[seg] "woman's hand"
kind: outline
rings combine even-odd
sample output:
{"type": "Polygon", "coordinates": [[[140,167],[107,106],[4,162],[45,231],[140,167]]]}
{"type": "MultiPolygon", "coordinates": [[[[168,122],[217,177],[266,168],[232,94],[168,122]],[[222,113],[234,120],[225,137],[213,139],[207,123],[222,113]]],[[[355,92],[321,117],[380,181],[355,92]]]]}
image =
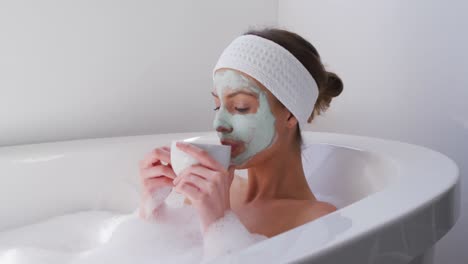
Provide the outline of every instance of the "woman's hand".
{"type": "Polygon", "coordinates": [[[140,163],[140,179],[143,189],[141,202],[139,212],[140,217],[144,219],[149,219],[154,216],[159,208],[170,193],[173,186],[173,180],[176,176],[170,164],[170,148],[166,146],[165,147],[156,148],[156,149],[146,155],[144,159],[140,163]],[[161,161],[168,164],[164,166],[161,161]]]}
{"type": "Polygon", "coordinates": [[[211,223],[224,216],[225,211],[230,209],[230,187],[232,183],[234,175],[234,167],[231,167],[227,170],[204,150],[193,145],[184,143],[178,142],[177,147],[188,154],[194,157],[201,164],[191,166],[186,169],[174,180],[175,190],[189,199],[192,204],[197,210],[201,221],[203,232],[205,232],[211,223]]]}

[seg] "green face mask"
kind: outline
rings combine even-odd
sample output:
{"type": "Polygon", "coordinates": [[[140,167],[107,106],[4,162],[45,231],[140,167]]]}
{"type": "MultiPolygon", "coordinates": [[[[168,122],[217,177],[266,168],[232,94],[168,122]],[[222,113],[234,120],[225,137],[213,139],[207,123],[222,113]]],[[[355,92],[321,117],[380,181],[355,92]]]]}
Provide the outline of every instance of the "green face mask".
{"type": "Polygon", "coordinates": [[[221,140],[232,140],[236,142],[241,142],[245,147],[244,151],[231,159],[231,163],[235,165],[243,165],[255,155],[268,147],[272,144],[275,134],[275,118],[271,111],[267,98],[267,94],[258,87],[255,83],[238,72],[228,69],[228,70],[216,72],[214,78],[214,84],[221,103],[218,111],[213,122],[214,128],[222,127],[227,128],[230,132],[219,132],[218,135],[221,140]],[[225,108],[224,95],[240,90],[247,90],[258,95],[259,106],[256,113],[252,114],[231,113],[225,108]]]}

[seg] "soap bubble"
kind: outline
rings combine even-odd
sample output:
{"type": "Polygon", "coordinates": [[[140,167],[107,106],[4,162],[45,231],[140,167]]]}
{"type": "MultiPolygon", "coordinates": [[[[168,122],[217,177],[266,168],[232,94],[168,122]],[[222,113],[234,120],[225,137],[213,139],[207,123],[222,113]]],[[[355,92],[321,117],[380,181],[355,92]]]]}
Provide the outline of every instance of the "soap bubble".
{"type": "Polygon", "coordinates": [[[196,210],[191,206],[187,205],[177,208],[166,206],[161,207],[158,217],[150,221],[140,219],[136,211],[131,214],[118,214],[102,211],[90,211],[61,216],[36,224],[0,233],[0,263],[10,264],[35,264],[39,263],[56,264],[95,264],[110,263],[114,264],[147,263],[198,263],[210,261],[219,256],[236,252],[266,238],[263,236],[249,233],[232,211],[227,211],[224,217],[213,223],[203,235],[201,231],[200,223],[196,210]]]}

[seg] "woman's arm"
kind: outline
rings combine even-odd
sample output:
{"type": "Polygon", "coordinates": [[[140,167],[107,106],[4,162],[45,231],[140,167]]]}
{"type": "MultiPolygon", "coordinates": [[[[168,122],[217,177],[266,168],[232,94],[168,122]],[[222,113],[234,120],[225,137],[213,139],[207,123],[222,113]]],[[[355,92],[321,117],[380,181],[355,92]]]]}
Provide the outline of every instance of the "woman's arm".
{"type": "Polygon", "coordinates": [[[201,163],[198,165],[194,165],[188,168],[181,173],[174,182],[175,186],[175,190],[183,194],[196,209],[200,217],[200,222],[202,231],[204,238],[204,261],[212,259],[218,256],[233,252],[249,246],[257,241],[265,239],[266,237],[250,233],[246,227],[241,222],[235,213],[231,211],[230,200],[230,191],[234,177],[234,167],[231,167],[227,170],[215,160],[209,156],[207,152],[195,146],[188,144],[178,144],[179,148],[193,157],[201,163]]]}

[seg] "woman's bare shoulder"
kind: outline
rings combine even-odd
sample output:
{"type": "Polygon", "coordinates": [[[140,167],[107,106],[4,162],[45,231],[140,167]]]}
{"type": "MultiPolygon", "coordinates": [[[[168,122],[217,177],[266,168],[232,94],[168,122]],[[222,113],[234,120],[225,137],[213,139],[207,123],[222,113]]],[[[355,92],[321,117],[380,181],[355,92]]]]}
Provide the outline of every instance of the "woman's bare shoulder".
{"type": "Polygon", "coordinates": [[[328,203],[315,201],[301,200],[285,200],[281,201],[276,201],[270,208],[271,210],[267,210],[268,217],[265,219],[272,219],[273,217],[277,220],[273,222],[266,222],[260,224],[264,229],[263,233],[269,237],[285,232],[289,230],[305,224],[335,211],[336,211],[336,207],[328,203]]]}
{"type": "Polygon", "coordinates": [[[302,205],[300,210],[298,210],[298,215],[296,223],[297,225],[301,225],[331,213],[336,211],[337,209],[335,206],[329,203],[318,201],[305,201],[302,205]]]}

